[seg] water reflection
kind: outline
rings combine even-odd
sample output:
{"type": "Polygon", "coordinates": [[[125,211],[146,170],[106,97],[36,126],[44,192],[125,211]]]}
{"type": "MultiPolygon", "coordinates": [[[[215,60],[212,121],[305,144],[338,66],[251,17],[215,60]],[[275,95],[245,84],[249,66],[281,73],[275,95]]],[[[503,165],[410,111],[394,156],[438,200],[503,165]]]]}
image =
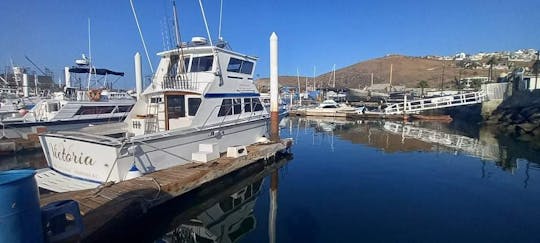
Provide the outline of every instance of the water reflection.
{"type": "MultiPolygon", "coordinates": [[[[278,170],[288,162],[288,158],[276,162],[256,169],[250,168],[243,172],[247,174],[247,178],[242,179],[240,175],[234,175],[202,190],[205,194],[210,193],[208,197],[198,199],[202,202],[190,203],[188,208],[178,207],[176,212],[178,213],[170,222],[166,228],[154,229],[159,231],[168,228],[168,230],[152,242],[165,242],[169,243],[178,242],[238,242],[257,227],[257,220],[254,214],[254,209],[257,203],[257,199],[263,191],[265,177],[269,176],[270,185],[269,190],[270,205],[268,209],[269,229],[268,242],[275,242],[275,230],[277,211],[277,186],[278,170]]],[[[158,214],[154,215],[162,224],[165,219],[158,214]]],[[[173,206],[169,204],[164,208],[173,206]]],[[[186,199],[180,199],[185,203],[186,199]]]]}
{"type": "Polygon", "coordinates": [[[286,120],[287,124],[283,124],[282,128],[287,129],[297,142],[308,142],[298,140],[305,139],[303,135],[311,133],[312,145],[328,144],[331,152],[335,151],[335,137],[352,142],[354,144],[362,144],[376,148],[388,153],[403,152],[426,151],[446,153],[452,153],[456,155],[464,155],[479,158],[484,161],[492,161],[501,168],[512,173],[521,165],[526,166],[527,170],[531,167],[540,170],[540,152],[530,148],[533,146],[496,133],[488,128],[471,125],[467,126],[460,125],[455,122],[451,124],[432,122],[413,122],[370,120],[349,120],[342,118],[327,118],[291,117],[286,120]],[[457,128],[467,128],[462,131],[457,128]]]}
{"type": "Polygon", "coordinates": [[[243,236],[256,228],[256,220],[253,215],[253,211],[257,197],[261,190],[262,178],[248,185],[236,192],[226,197],[206,210],[187,222],[183,223],[155,242],[235,242],[243,236]]]}
{"type": "Polygon", "coordinates": [[[45,167],[47,166],[46,160],[41,150],[37,150],[35,151],[28,151],[22,152],[16,155],[6,155],[0,156],[0,171],[15,169],[23,169],[30,168],[37,169],[45,167]]]}

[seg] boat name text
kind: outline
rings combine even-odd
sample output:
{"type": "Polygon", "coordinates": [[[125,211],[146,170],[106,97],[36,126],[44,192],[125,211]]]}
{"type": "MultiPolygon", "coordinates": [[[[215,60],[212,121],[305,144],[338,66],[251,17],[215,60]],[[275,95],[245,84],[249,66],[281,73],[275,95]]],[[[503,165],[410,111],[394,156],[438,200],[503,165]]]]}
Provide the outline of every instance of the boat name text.
{"type": "Polygon", "coordinates": [[[90,165],[90,166],[94,165],[94,160],[90,156],[86,156],[83,152],[76,152],[71,150],[70,148],[66,149],[63,144],[52,144],[52,153],[53,157],[59,160],[63,161],[67,163],[72,163],[84,165],[90,165]]]}

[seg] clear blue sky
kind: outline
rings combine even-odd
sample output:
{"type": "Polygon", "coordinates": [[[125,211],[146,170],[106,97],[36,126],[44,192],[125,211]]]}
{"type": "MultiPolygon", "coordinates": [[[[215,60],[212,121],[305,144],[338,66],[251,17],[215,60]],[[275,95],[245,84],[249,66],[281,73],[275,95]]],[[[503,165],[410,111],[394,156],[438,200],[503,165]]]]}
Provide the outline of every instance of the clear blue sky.
{"type": "MultiPolygon", "coordinates": [[[[269,76],[269,55],[268,40],[272,30],[278,33],[280,44],[280,75],[296,75],[297,66],[304,75],[313,75],[313,66],[317,66],[317,75],[328,72],[335,63],[338,69],[361,61],[394,53],[417,56],[430,54],[449,55],[461,51],[471,53],[482,51],[512,50],[524,48],[540,49],[540,0],[492,1],[469,0],[437,1],[360,1],[356,0],[338,1],[306,0],[224,0],[223,36],[228,40],[234,50],[260,57],[256,73],[263,77],[269,76]]],[[[120,85],[126,87],[133,87],[133,54],[138,51],[145,57],[128,0],[1,0],[0,5],[0,66],[8,65],[11,57],[16,64],[30,66],[23,56],[28,55],[41,67],[46,66],[59,74],[63,66],[70,65],[83,53],[88,53],[87,34],[87,19],[91,18],[92,54],[95,66],[127,72],[120,85]]],[[[135,5],[155,68],[158,62],[156,52],[163,50],[163,36],[172,15],[170,0],[134,0],[135,5]]],[[[181,32],[184,41],[194,36],[206,36],[197,0],[177,0],[181,32]]],[[[217,36],[219,13],[219,0],[203,0],[213,37],[217,36]]],[[[150,73],[148,65],[144,58],[144,73],[150,73]]]]}

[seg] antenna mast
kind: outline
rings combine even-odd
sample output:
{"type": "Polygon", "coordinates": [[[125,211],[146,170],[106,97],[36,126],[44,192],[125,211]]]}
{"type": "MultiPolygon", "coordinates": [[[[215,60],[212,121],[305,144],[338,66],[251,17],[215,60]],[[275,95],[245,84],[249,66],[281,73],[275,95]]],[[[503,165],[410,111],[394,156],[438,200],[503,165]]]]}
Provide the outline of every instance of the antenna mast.
{"type": "Polygon", "coordinates": [[[205,14],[205,12],[202,4],[202,0],[199,0],[199,3],[201,11],[205,26],[209,41],[211,46],[213,46],[213,43],[210,33],[207,21],[205,14]]]}
{"type": "Polygon", "coordinates": [[[153,66],[150,58],[149,55],[144,38],[138,20],[135,9],[133,4],[133,0],[130,0],[130,3],[132,11],[139,33],[147,59],[152,73],[154,73],[153,66]]]}
{"type": "Polygon", "coordinates": [[[218,39],[221,40],[222,40],[221,32],[222,28],[222,14],[223,4],[223,0],[220,0],[220,13],[219,22],[218,39]]]}
{"type": "Polygon", "coordinates": [[[176,41],[177,42],[176,45],[178,49],[181,45],[181,37],[180,37],[178,21],[176,7],[176,1],[174,0],[172,2],[173,8],[174,22],[176,41]]]}

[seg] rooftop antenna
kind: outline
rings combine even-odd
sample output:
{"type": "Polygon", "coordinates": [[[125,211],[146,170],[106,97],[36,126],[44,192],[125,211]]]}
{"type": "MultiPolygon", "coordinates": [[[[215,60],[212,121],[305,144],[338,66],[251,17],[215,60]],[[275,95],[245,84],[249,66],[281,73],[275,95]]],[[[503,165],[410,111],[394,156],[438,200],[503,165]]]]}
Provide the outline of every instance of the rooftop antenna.
{"type": "Polygon", "coordinates": [[[221,35],[222,25],[222,14],[223,4],[223,0],[220,0],[220,11],[219,24],[218,35],[218,39],[221,40],[223,39],[221,35]]]}
{"type": "Polygon", "coordinates": [[[205,14],[204,8],[202,4],[202,0],[199,0],[200,9],[201,11],[205,26],[209,41],[211,46],[213,46],[213,43],[210,33],[207,21],[205,14]]]}
{"type": "Polygon", "coordinates": [[[153,65],[152,64],[146,45],[139,23],[134,6],[133,1],[134,0],[130,0],[130,3],[132,11],[138,30],[145,52],[147,59],[148,62],[152,73],[154,73],[153,65]]]}

